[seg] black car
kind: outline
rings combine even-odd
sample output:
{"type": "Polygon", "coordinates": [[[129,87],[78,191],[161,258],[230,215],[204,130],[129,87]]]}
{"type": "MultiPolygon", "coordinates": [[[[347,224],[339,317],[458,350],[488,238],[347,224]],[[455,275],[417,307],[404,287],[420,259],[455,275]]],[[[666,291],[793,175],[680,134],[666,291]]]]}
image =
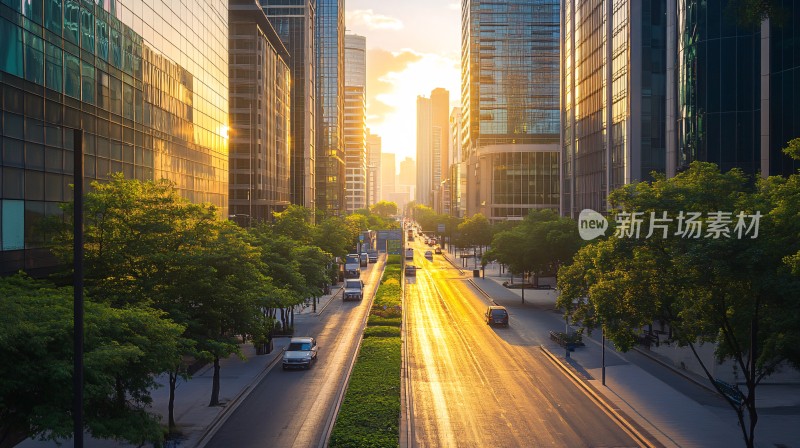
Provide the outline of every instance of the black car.
{"type": "Polygon", "coordinates": [[[416,276],[416,266],[412,265],[406,265],[405,268],[405,275],[408,276],[416,276]]]}
{"type": "Polygon", "coordinates": [[[489,306],[484,316],[486,321],[487,325],[502,325],[508,327],[509,325],[509,315],[507,311],[504,307],[500,306],[489,306]]]}

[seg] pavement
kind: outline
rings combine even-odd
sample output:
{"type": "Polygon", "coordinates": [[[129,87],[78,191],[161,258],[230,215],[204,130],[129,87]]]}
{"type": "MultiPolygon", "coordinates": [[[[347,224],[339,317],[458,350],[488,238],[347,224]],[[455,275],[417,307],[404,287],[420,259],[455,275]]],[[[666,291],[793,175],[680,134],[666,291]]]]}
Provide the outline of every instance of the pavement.
{"type": "MultiPolygon", "coordinates": [[[[175,419],[183,438],[169,442],[164,446],[175,448],[202,448],[211,438],[249,393],[280,361],[282,353],[289,342],[290,337],[275,337],[273,341],[273,350],[270,354],[257,355],[255,347],[249,343],[240,345],[244,359],[232,356],[220,361],[220,406],[209,407],[213,374],[213,364],[206,365],[187,380],[179,379],[176,387],[174,409],[175,419]]],[[[167,376],[161,376],[157,381],[163,386],[154,390],[151,394],[153,401],[150,411],[162,416],[162,423],[166,424],[168,412],[168,402],[169,394],[167,376]]],[[[108,440],[96,439],[87,434],[84,441],[85,448],[128,448],[136,446],[108,440]]],[[[322,296],[318,301],[316,315],[323,313],[330,302],[341,295],[343,282],[331,287],[331,294],[322,296]]],[[[54,447],[54,442],[45,442],[29,439],[16,446],[22,448],[54,447]]],[[[295,316],[314,315],[313,305],[296,307],[295,316]]],[[[62,441],[63,446],[72,446],[72,439],[62,441]]]]}
{"type": "MultiPolygon", "coordinates": [[[[745,445],[735,412],[713,388],[706,378],[675,367],[670,360],[643,349],[624,353],[616,351],[607,340],[605,346],[605,385],[602,384],[603,350],[600,334],[597,330],[591,337],[584,336],[585,347],[579,347],[568,355],[565,349],[547,337],[542,338],[542,348],[564,367],[577,375],[578,379],[601,396],[607,404],[636,428],[650,434],[663,447],[741,447],[745,445]]],[[[800,447],[800,384],[762,384],[757,391],[759,419],[756,429],[756,446],[763,448],[777,448],[800,447]]],[[[549,331],[565,331],[565,325],[561,311],[555,308],[556,290],[525,290],[525,305],[521,304],[522,290],[505,288],[502,283],[511,280],[507,273],[501,274],[499,265],[490,263],[482,273],[483,277],[470,279],[498,305],[509,305],[513,326],[514,310],[523,307],[536,308],[555,315],[552,328],[537,328],[537,332],[549,336],[549,331]]],[[[456,259],[445,251],[455,265],[469,272],[473,269],[473,260],[456,259]]]]}

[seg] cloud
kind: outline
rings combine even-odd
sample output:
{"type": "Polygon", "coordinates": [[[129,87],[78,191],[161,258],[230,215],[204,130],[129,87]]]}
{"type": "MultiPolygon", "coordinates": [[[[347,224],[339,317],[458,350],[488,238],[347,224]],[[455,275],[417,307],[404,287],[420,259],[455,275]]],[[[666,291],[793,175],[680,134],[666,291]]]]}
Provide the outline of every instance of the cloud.
{"type": "Polygon", "coordinates": [[[448,8],[452,10],[460,10],[461,8],[461,7],[460,3],[450,3],[449,5],[448,3],[448,8]]]}
{"type": "Polygon", "coordinates": [[[409,50],[394,53],[381,48],[367,50],[367,94],[368,114],[378,122],[388,114],[394,111],[394,107],[381,100],[381,96],[391,93],[394,89],[394,85],[391,79],[392,74],[403,72],[409,65],[421,60],[423,56],[409,50]]]}
{"type": "Polygon", "coordinates": [[[373,9],[368,9],[362,10],[345,11],[345,22],[347,27],[357,27],[361,25],[366,26],[369,30],[374,30],[378,29],[383,30],[400,30],[404,28],[404,25],[402,21],[396,18],[374,13],[373,9]]]}

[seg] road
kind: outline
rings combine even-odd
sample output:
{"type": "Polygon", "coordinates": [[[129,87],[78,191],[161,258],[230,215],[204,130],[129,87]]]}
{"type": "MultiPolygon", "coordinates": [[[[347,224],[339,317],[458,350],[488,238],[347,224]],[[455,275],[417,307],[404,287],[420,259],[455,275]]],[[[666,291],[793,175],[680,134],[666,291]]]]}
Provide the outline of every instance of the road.
{"type": "Polygon", "coordinates": [[[538,346],[528,335],[531,331],[512,317],[510,328],[490,328],[482,319],[488,300],[479,298],[463,274],[436,254],[432,263],[421,256],[428,248],[416,242],[414,264],[420,267],[415,280],[406,286],[406,324],[411,393],[411,447],[529,447],[581,447],[598,446],[637,447],[637,443],[547,359],[538,346]]]}
{"type": "Polygon", "coordinates": [[[317,337],[319,349],[318,361],[310,370],[294,371],[283,371],[278,363],[230,417],[206,446],[207,448],[288,447],[318,447],[323,446],[327,428],[361,336],[361,328],[376,288],[379,283],[381,263],[371,265],[362,276],[366,284],[364,301],[358,302],[344,302],[338,297],[332,300],[329,306],[319,316],[311,315],[295,316],[295,336],[309,335],[317,337]]]}

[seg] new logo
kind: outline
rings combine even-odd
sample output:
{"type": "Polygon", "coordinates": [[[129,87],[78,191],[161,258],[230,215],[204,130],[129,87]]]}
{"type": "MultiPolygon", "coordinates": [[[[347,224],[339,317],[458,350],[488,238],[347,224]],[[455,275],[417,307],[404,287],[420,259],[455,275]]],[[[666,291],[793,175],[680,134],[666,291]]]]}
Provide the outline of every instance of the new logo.
{"type": "Polygon", "coordinates": [[[592,240],[604,234],[608,228],[608,222],[604,216],[593,210],[589,209],[585,209],[580,212],[578,221],[579,229],[579,233],[582,239],[587,240],[592,240]]]}

